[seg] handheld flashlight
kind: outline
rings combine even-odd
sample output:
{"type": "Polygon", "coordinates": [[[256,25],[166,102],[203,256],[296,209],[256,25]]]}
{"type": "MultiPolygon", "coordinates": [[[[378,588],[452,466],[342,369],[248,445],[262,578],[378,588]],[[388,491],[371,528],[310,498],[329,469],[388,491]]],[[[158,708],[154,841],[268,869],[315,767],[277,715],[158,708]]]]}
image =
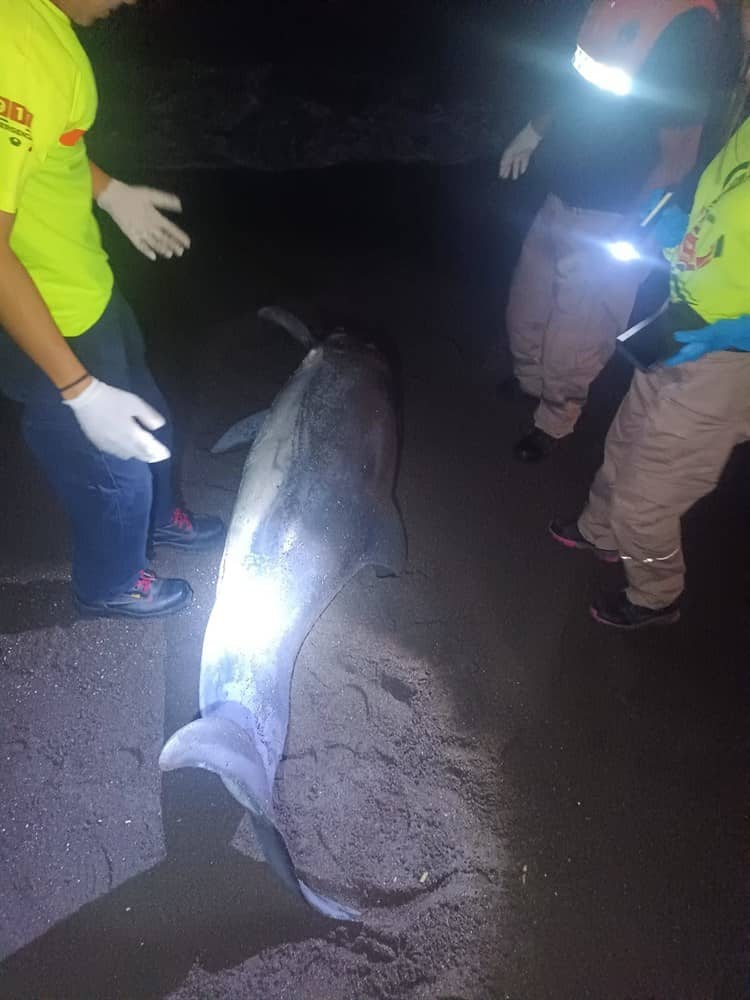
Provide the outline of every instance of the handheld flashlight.
{"type": "Polygon", "coordinates": [[[623,241],[617,241],[607,244],[607,248],[611,256],[620,262],[627,263],[640,259],[641,255],[639,251],[632,242],[621,240],[623,241]]]}
{"type": "MultiPolygon", "coordinates": [[[[621,262],[626,263],[641,259],[641,252],[635,244],[626,240],[620,240],[606,244],[607,248],[612,257],[621,262]]],[[[666,193],[640,223],[638,227],[645,228],[664,208],[674,195],[672,191],[666,193]]]]}

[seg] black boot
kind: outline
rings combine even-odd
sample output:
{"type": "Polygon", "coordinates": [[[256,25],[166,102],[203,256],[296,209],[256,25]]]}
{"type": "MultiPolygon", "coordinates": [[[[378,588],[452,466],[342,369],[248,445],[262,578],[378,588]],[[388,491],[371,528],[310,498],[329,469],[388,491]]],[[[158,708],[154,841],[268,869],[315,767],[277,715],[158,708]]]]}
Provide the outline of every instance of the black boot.
{"type": "Polygon", "coordinates": [[[171,614],[184,608],[192,600],[192,590],[186,581],[175,578],[160,578],[144,569],[131,589],[109,599],[90,603],[84,602],[74,596],[74,604],[81,614],[88,617],[121,617],[146,620],[171,614]]]}
{"type": "Polygon", "coordinates": [[[220,546],[225,541],[226,527],[219,518],[207,515],[197,515],[179,506],[174,510],[170,524],[154,528],[152,542],[153,547],[166,546],[185,550],[200,551],[220,546]]]}
{"type": "Polygon", "coordinates": [[[557,440],[540,429],[536,427],[516,443],[513,449],[513,455],[517,460],[525,462],[538,462],[546,458],[557,444],[557,440]]]}
{"type": "Polygon", "coordinates": [[[634,630],[653,626],[674,624],[680,620],[679,602],[676,601],[664,608],[652,609],[633,604],[628,598],[624,590],[616,593],[599,595],[590,608],[591,615],[598,623],[623,630],[634,630]]]}

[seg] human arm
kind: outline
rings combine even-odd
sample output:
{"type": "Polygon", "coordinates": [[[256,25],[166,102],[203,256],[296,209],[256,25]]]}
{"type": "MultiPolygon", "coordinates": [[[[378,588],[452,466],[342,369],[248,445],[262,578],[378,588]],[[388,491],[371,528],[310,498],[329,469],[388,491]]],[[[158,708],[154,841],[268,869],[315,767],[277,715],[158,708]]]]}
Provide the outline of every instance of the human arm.
{"type": "Polygon", "coordinates": [[[750,315],[745,315],[732,319],[723,319],[696,331],[681,331],[674,334],[674,340],[685,345],[676,355],[666,361],[664,365],[672,367],[688,361],[694,361],[711,352],[733,349],[741,351],[750,351],[750,315]]]}
{"type": "Polygon", "coordinates": [[[658,132],[659,154],[646,181],[645,188],[680,185],[693,168],[700,175],[713,154],[711,107],[714,102],[719,77],[720,55],[719,25],[717,19],[703,8],[694,8],[676,17],[659,38],[639,76],[637,84],[644,120],[649,120],[658,132]],[[709,121],[707,133],[704,128],[709,121]]]}
{"type": "Polygon", "coordinates": [[[552,119],[552,113],[546,113],[538,116],[528,123],[506,148],[500,161],[498,174],[501,179],[517,179],[525,173],[528,167],[531,157],[541,142],[552,119]]]}
{"type": "MultiPolygon", "coordinates": [[[[505,149],[500,160],[498,175],[501,179],[517,179],[525,173],[534,154],[561,110],[569,103],[571,82],[576,77],[570,60],[575,46],[575,34],[566,40],[562,39],[562,45],[571,44],[570,57],[564,58],[558,67],[562,66],[562,72],[557,72],[549,81],[549,92],[541,104],[544,110],[534,115],[531,119],[505,149]]],[[[551,65],[557,63],[553,58],[551,65]]]]}
{"type": "Polygon", "coordinates": [[[112,177],[106,173],[97,165],[93,161],[89,160],[89,165],[92,181],[92,187],[94,200],[98,202],[99,199],[108,185],[112,181],[112,177]]]}
{"type": "Polygon", "coordinates": [[[100,382],[90,375],[62,335],[28,272],[11,248],[10,240],[15,219],[15,214],[0,211],[0,326],[61,392],[63,402],[72,409],[84,434],[98,448],[123,459],[135,458],[149,462],[159,462],[169,457],[169,450],[144,428],[155,430],[164,425],[164,419],[144,401],[133,395],[100,382]]]}
{"type": "MultiPolygon", "coordinates": [[[[661,251],[675,246],[682,242],[688,227],[689,219],[689,214],[677,201],[674,195],[669,202],[658,212],[653,220],[645,223],[645,237],[652,247],[661,251]]],[[[657,207],[665,193],[657,189],[640,209],[643,226],[651,211],[657,207]]]]}
{"type": "Polygon", "coordinates": [[[705,120],[719,75],[720,47],[719,21],[703,7],[695,7],[676,16],[658,38],[637,77],[637,92],[642,104],[644,114],[649,115],[657,126],[663,128],[678,128],[701,124],[705,120]]]}
{"type": "Polygon", "coordinates": [[[80,394],[91,381],[84,367],[73,352],[58,329],[46,305],[27,271],[11,249],[10,241],[15,215],[0,210],[0,325],[16,343],[47,376],[57,388],[62,388],[85,376],[85,380],[63,394],[63,398],[70,399],[80,394]]]}
{"type": "Polygon", "coordinates": [[[607,248],[612,256],[623,264],[637,260],[650,259],[653,265],[657,262],[659,253],[682,242],[689,223],[689,214],[675,202],[674,193],[656,189],[638,205],[621,230],[617,239],[608,243],[607,248]]]}
{"type": "MultiPolygon", "coordinates": [[[[652,246],[660,250],[673,247],[680,244],[686,233],[698,184],[703,171],[703,165],[696,164],[676,185],[670,185],[671,198],[666,205],[646,227],[652,246]]],[[[656,208],[666,193],[665,187],[650,187],[649,192],[637,206],[635,211],[639,224],[656,208]]]]}
{"type": "Polygon", "coordinates": [[[136,248],[151,260],[156,260],[157,254],[169,258],[175,255],[180,256],[192,245],[189,236],[161,213],[159,208],[174,212],[182,212],[179,196],[147,187],[131,186],[109,176],[94,163],[89,160],[94,198],[101,209],[107,212],[136,248]]]}

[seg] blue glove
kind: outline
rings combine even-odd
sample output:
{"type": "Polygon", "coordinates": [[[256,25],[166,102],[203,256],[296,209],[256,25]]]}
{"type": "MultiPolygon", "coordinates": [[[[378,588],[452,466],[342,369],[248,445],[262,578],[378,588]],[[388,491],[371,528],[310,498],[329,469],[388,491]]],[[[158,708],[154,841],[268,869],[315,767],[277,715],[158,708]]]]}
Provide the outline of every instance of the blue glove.
{"type": "MultiPolygon", "coordinates": [[[[631,239],[636,238],[641,242],[644,235],[658,250],[675,246],[681,242],[687,229],[689,218],[688,214],[671,200],[645,228],[638,227],[631,239]]],[[[665,189],[657,189],[651,192],[637,208],[637,215],[640,220],[645,219],[661,200],[665,193],[665,189]]]]}
{"type": "Polygon", "coordinates": [[[676,246],[681,243],[687,230],[689,218],[688,213],[670,202],[645,228],[646,235],[660,250],[676,246]]]}
{"type": "Polygon", "coordinates": [[[685,346],[675,355],[665,362],[665,366],[675,366],[682,363],[696,360],[708,353],[733,348],[743,351],[750,351],[750,315],[744,315],[734,319],[723,319],[700,330],[675,332],[674,339],[685,346]]]}

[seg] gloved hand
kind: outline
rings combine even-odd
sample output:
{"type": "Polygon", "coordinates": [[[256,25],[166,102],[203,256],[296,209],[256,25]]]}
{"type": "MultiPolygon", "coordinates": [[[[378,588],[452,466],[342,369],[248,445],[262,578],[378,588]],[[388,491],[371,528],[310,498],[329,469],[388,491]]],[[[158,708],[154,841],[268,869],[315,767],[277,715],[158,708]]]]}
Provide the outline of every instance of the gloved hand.
{"type": "Polygon", "coordinates": [[[76,397],[62,402],[72,409],[84,434],[99,449],[124,460],[133,458],[150,463],[160,462],[170,457],[170,451],[149,432],[162,427],[166,421],[159,413],[137,396],[93,379],[90,385],[76,397]],[[136,419],[142,423],[147,430],[137,424],[136,419]]]}
{"type": "Polygon", "coordinates": [[[675,340],[686,345],[675,355],[666,361],[664,365],[672,367],[685,362],[694,361],[708,353],[733,348],[743,351],[750,351],[750,315],[746,315],[733,319],[724,319],[696,331],[681,331],[674,334],[675,340]]]}
{"type": "Polygon", "coordinates": [[[110,215],[122,231],[141,252],[151,260],[156,260],[157,253],[170,259],[175,253],[180,257],[191,244],[190,237],[158,211],[159,207],[174,212],[182,212],[181,200],[175,195],[149,188],[130,186],[113,178],[97,199],[97,204],[110,215]]]}
{"type": "MultiPolygon", "coordinates": [[[[661,211],[642,231],[653,245],[660,250],[673,247],[680,243],[683,239],[688,226],[689,215],[671,200],[661,211]]],[[[658,189],[650,193],[638,209],[639,220],[644,220],[657,205],[665,193],[664,189],[658,189]]]]}
{"type": "Polygon", "coordinates": [[[687,230],[689,218],[688,214],[676,205],[668,204],[645,229],[648,239],[661,250],[674,247],[681,243],[687,230]]]}
{"type": "Polygon", "coordinates": [[[500,179],[507,179],[512,176],[513,181],[517,179],[526,172],[531,157],[542,140],[542,138],[529,122],[509,145],[504,152],[500,162],[499,175],[500,179]]]}

